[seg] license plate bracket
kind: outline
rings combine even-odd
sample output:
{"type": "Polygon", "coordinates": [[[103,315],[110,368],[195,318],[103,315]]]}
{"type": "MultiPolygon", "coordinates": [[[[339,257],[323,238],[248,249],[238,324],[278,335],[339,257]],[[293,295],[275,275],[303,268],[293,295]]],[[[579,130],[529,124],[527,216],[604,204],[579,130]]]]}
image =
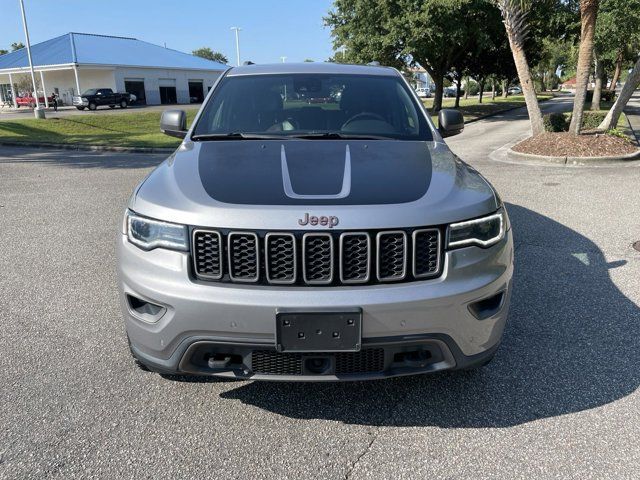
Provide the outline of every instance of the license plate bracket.
{"type": "Polygon", "coordinates": [[[353,308],[352,309],[328,310],[277,310],[276,315],[276,349],[280,352],[355,352],[361,350],[362,326],[362,308],[353,308]]]}

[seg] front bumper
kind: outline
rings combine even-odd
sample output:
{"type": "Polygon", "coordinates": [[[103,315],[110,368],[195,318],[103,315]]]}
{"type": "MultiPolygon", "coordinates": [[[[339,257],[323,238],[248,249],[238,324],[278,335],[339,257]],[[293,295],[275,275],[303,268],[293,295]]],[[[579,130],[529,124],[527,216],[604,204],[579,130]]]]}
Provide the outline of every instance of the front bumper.
{"type": "Polygon", "coordinates": [[[492,356],[499,344],[506,321],[510,298],[513,269],[513,242],[510,230],[504,240],[489,248],[468,247],[445,253],[443,275],[437,279],[392,285],[325,287],[249,286],[244,285],[200,282],[190,278],[189,254],[160,249],[145,252],[129,243],[125,235],[118,235],[119,284],[126,327],[134,355],[153,370],[166,373],[183,373],[272,380],[311,380],[315,381],[368,379],[471,367],[482,363],[492,356]],[[277,309],[359,308],[363,309],[362,350],[359,354],[280,354],[275,351],[275,314],[277,309]],[[479,320],[469,307],[479,301],[499,296],[501,300],[497,308],[479,320]],[[151,302],[164,308],[152,315],[133,310],[129,298],[151,302]],[[318,373],[312,361],[320,359],[326,367],[318,373]]]}
{"type": "Polygon", "coordinates": [[[88,100],[84,99],[80,97],[73,97],[72,100],[72,105],[75,106],[88,106],[89,103],[88,100]]]}

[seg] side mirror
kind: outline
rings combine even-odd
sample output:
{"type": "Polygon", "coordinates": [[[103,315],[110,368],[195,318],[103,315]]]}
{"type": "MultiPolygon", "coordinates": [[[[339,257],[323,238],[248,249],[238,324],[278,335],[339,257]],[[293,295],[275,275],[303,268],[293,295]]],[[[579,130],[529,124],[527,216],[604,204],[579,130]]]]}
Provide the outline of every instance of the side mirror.
{"type": "Polygon", "coordinates": [[[167,135],[179,138],[185,138],[187,133],[186,120],[186,113],[182,110],[167,110],[162,112],[160,123],[160,130],[167,135]]]}
{"type": "Polygon", "coordinates": [[[442,109],[438,115],[438,130],[443,138],[456,135],[462,132],[464,128],[464,119],[462,114],[460,111],[451,109],[442,109]]]}

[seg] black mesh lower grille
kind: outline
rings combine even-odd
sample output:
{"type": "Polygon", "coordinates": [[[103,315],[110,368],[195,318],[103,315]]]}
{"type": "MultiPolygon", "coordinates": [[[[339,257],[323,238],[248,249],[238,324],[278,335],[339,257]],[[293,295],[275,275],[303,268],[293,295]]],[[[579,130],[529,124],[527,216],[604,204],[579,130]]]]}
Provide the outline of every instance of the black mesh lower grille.
{"type": "Polygon", "coordinates": [[[365,349],[358,352],[341,352],[336,354],[336,374],[343,374],[366,373],[380,372],[384,370],[384,349],[380,348],[374,348],[370,349],[365,349]]]}
{"type": "MultiPolygon", "coordinates": [[[[281,353],[271,350],[257,350],[252,352],[251,360],[252,364],[252,371],[257,374],[274,375],[302,375],[304,371],[303,366],[305,358],[313,357],[313,354],[293,353],[281,353]]],[[[355,352],[341,352],[333,354],[335,359],[335,374],[340,375],[374,373],[384,371],[384,348],[370,348],[355,352]]]]}

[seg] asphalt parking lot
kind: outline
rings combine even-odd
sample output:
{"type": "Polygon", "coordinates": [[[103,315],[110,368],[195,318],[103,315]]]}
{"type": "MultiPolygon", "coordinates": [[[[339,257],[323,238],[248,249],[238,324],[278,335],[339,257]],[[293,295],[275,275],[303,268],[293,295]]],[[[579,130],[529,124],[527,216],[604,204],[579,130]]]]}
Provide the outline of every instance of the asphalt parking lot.
{"type": "MultiPolygon", "coordinates": [[[[640,478],[640,253],[631,247],[640,237],[640,165],[603,167],[571,167],[507,164],[495,150],[527,133],[527,120],[522,109],[469,125],[463,134],[448,141],[455,152],[479,169],[498,189],[507,204],[516,238],[516,274],[510,319],[500,351],[492,364],[478,372],[442,374],[354,384],[296,384],[171,380],[135,369],[129,356],[117,299],[114,240],[126,201],[134,186],[161,160],[160,156],[0,148],[0,478],[317,478],[328,479],[393,478],[598,478],[640,478]]],[[[544,108],[565,108],[561,100],[544,108]]]]}

